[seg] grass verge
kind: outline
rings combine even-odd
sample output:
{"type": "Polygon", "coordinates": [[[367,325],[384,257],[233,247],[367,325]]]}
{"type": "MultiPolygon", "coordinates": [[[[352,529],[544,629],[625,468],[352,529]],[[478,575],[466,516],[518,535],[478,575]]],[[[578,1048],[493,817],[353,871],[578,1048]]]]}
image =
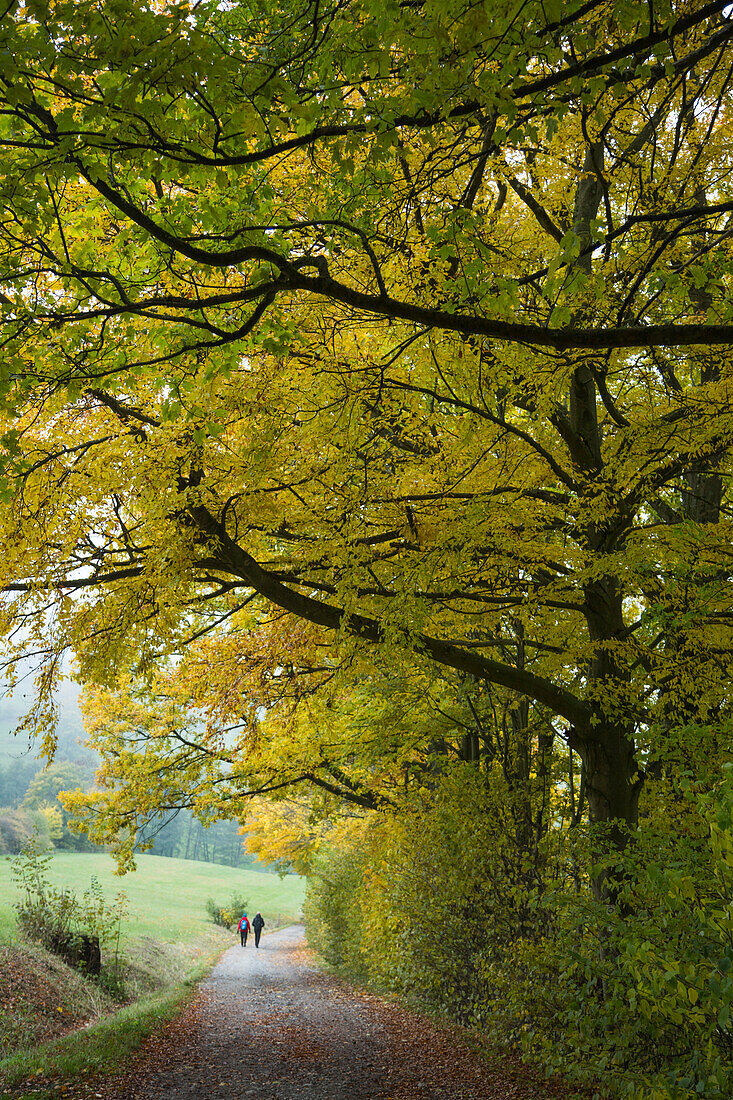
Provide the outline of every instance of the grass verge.
{"type": "Polygon", "coordinates": [[[119,1070],[124,1059],[137,1050],[143,1041],[158,1028],[173,1018],[191,994],[195,985],[209,970],[220,954],[219,949],[200,959],[181,983],[160,993],[151,994],[88,1027],[38,1047],[22,1050],[0,1061],[0,1086],[11,1087],[38,1082],[38,1087],[21,1095],[33,1100],[58,1099],[59,1081],[95,1074],[106,1074],[119,1070]],[[49,1078],[56,1081],[51,1092],[46,1088],[49,1078]]]}

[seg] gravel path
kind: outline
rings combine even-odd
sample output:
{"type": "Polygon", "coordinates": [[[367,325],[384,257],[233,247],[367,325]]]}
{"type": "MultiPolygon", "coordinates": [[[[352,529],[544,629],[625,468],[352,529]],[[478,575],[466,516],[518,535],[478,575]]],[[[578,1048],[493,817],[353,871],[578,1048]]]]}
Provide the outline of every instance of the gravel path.
{"type": "Polygon", "coordinates": [[[245,949],[238,945],[229,949],[200,988],[194,1032],[181,1052],[181,1065],[165,1072],[165,1080],[147,1083],[149,1100],[224,1100],[252,1096],[264,1100],[351,1100],[362,1095],[375,1098],[381,1094],[378,1067],[373,1056],[375,1032],[379,1027],[369,1006],[357,999],[349,1003],[311,968],[292,956],[303,940],[302,926],[292,926],[263,937],[257,950],[251,936],[245,949]],[[186,1058],[187,1047],[195,1057],[186,1058]]]}
{"type": "Polygon", "coordinates": [[[507,1057],[490,1064],[466,1046],[459,1032],[360,991],[314,969],[304,946],[302,926],[294,926],[263,936],[258,950],[251,939],[244,950],[237,944],[225,953],[184,1013],[163,1032],[148,1040],[120,1076],[102,1085],[98,1077],[82,1095],[115,1100],[316,1100],[554,1100],[572,1095],[559,1083],[549,1085],[516,1059],[507,1057]]]}

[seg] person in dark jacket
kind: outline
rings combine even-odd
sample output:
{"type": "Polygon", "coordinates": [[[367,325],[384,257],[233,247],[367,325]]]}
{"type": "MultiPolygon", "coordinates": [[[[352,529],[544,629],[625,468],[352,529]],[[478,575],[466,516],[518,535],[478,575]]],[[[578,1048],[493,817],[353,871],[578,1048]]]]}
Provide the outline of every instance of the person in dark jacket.
{"type": "Polygon", "coordinates": [[[244,913],[238,925],[238,929],[240,933],[242,947],[246,946],[247,938],[250,927],[250,923],[246,913],[244,913]]]}
{"type": "Polygon", "coordinates": [[[255,937],[255,947],[259,946],[260,937],[265,924],[265,922],[260,912],[258,911],[252,921],[252,926],[255,937]]]}

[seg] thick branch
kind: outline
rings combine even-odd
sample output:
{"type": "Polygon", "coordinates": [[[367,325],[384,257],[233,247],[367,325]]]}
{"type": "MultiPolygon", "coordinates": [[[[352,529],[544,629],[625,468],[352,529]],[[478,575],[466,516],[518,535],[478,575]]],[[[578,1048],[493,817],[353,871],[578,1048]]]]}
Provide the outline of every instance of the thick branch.
{"type": "Polygon", "coordinates": [[[201,248],[165,229],[99,177],[90,175],[78,164],[85,178],[106,199],[159,242],[193,261],[215,268],[235,267],[252,261],[269,263],[282,274],[278,280],[261,286],[262,297],[271,300],[276,292],[302,290],[342,303],[371,314],[414,322],[425,327],[457,332],[467,336],[481,336],[559,350],[633,348],[658,346],[733,345],[733,325],[664,325],[597,328],[547,328],[537,325],[489,319],[475,315],[451,313],[397,300],[383,293],[375,295],[362,292],[337,281],[330,276],[325,259],[305,257],[292,261],[265,246],[253,245],[217,252],[201,248]],[[318,276],[305,276],[300,269],[305,266],[318,267],[318,276]]]}
{"type": "MultiPolygon", "coordinates": [[[[344,609],[313,598],[289,588],[261,566],[229,536],[225,529],[204,505],[192,504],[187,511],[206,538],[216,541],[223,568],[238,575],[269,601],[302,619],[335,631],[344,630],[370,643],[383,643],[386,636],[383,626],[377,620],[357,614],[347,614],[344,609]]],[[[486,680],[532,698],[579,727],[587,728],[591,717],[591,709],[570,692],[537,675],[490,659],[473,651],[467,651],[441,640],[420,633],[414,639],[414,648],[439,664],[469,674],[480,680],[486,680]]]]}

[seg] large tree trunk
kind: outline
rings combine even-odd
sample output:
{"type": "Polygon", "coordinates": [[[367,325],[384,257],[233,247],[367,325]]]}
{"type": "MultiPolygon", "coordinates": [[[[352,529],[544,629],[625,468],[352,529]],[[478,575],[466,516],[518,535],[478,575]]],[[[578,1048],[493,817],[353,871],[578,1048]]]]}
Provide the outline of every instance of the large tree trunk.
{"type": "MultiPolygon", "coordinates": [[[[581,757],[585,771],[590,823],[603,827],[598,832],[596,855],[612,859],[614,854],[622,854],[629,841],[629,830],[637,824],[639,798],[643,781],[638,769],[633,722],[629,719],[609,716],[609,712],[617,710],[613,705],[615,693],[624,689],[627,675],[605,643],[621,638],[624,627],[622,611],[622,589],[614,578],[606,577],[587,585],[585,596],[586,619],[591,640],[600,643],[588,665],[587,676],[590,692],[593,697],[608,695],[610,705],[597,704],[594,725],[572,744],[581,757]]],[[[618,876],[605,867],[594,877],[593,886],[596,897],[615,903],[618,887],[618,876]]]]}
{"type": "MultiPolygon", "coordinates": [[[[587,666],[587,685],[596,713],[592,726],[573,738],[572,747],[578,751],[584,765],[590,822],[599,826],[597,855],[612,862],[614,854],[621,854],[628,844],[630,827],[636,826],[641,782],[638,773],[633,721],[618,717],[614,697],[629,677],[625,669],[620,665],[609,645],[623,637],[623,589],[612,572],[584,585],[584,612],[590,641],[598,645],[587,666]]],[[[569,393],[566,441],[570,444],[573,464],[591,500],[603,474],[602,434],[597,411],[597,389],[591,363],[585,362],[573,372],[569,393]]],[[[581,252],[590,245],[592,220],[596,217],[603,195],[603,148],[599,143],[588,146],[576,196],[573,227],[581,242],[581,252]]],[[[599,558],[614,551],[629,519],[614,513],[603,522],[578,531],[578,540],[589,554],[599,558]]],[[[618,877],[605,866],[593,879],[594,892],[598,898],[614,904],[618,891],[618,877]]],[[[588,274],[592,268],[589,252],[576,266],[588,274]]]]}

